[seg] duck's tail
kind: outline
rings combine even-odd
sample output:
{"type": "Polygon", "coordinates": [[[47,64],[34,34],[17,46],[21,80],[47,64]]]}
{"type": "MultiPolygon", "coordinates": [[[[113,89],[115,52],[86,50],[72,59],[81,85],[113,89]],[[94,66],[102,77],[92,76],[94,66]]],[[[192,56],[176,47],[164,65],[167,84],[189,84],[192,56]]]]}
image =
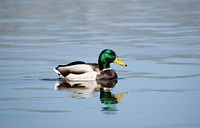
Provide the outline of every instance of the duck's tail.
{"type": "Polygon", "coordinates": [[[52,69],[56,72],[54,73],[56,73],[60,76],[58,77],[65,79],[65,77],[59,72],[58,67],[52,69]]]}

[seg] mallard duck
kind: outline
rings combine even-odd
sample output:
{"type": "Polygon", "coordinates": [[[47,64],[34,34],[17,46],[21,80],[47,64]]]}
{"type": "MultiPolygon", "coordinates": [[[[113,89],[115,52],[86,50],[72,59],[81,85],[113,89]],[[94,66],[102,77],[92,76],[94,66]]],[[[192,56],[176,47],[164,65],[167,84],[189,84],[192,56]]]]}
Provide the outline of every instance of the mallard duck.
{"type": "Polygon", "coordinates": [[[120,60],[114,51],[109,49],[104,49],[100,54],[98,60],[98,64],[96,63],[86,63],[82,61],[75,61],[65,65],[58,65],[54,70],[60,77],[67,81],[79,81],[96,80],[106,80],[115,79],[118,77],[116,72],[110,67],[110,63],[114,62],[122,66],[128,66],[124,62],[120,60]]]}

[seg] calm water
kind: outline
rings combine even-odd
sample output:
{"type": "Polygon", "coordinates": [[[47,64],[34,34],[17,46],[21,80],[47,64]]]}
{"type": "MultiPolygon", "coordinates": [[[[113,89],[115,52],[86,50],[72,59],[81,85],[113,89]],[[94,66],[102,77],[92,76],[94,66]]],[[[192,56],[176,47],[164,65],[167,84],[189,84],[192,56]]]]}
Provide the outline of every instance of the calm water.
{"type": "Polygon", "coordinates": [[[123,0],[61,0],[57,1],[51,0],[36,0],[32,1],[20,0],[2,0],[0,6],[0,98],[0,127],[5,128],[27,128],[46,127],[50,128],[61,127],[69,127],[73,128],[86,127],[100,128],[104,127],[115,128],[147,128],[200,128],[200,33],[200,0],[123,0]],[[112,86],[113,90],[103,90],[98,87],[96,81],[80,83],[63,83],[57,79],[58,77],[53,71],[53,67],[76,60],[81,60],[89,62],[97,62],[97,58],[100,52],[106,48],[113,49],[123,61],[127,63],[129,67],[123,67],[113,64],[112,67],[117,71],[120,80],[105,84],[112,86]],[[70,85],[76,85],[81,83],[84,87],[69,88],[70,85]]]}

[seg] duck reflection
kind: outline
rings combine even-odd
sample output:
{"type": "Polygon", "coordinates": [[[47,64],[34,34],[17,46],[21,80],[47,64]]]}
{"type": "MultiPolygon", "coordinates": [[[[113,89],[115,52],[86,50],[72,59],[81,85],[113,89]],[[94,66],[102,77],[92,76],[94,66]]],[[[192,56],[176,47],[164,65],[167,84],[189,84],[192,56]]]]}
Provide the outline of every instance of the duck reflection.
{"type": "Polygon", "coordinates": [[[113,80],[97,81],[71,81],[67,82],[62,80],[59,80],[55,85],[55,89],[59,90],[60,91],[66,91],[73,92],[73,94],[72,98],[88,98],[93,97],[94,92],[98,92],[102,90],[100,89],[103,88],[108,91],[109,90],[111,91],[115,86],[117,82],[117,80],[113,80]]]}
{"type": "Polygon", "coordinates": [[[72,81],[68,82],[61,80],[59,80],[57,84],[56,82],[55,88],[60,91],[68,91],[73,93],[72,98],[76,98],[81,99],[93,97],[95,91],[96,92],[100,92],[100,99],[101,103],[105,105],[105,107],[102,107],[102,111],[106,114],[113,114],[117,111],[118,111],[115,105],[119,103],[121,98],[123,98],[126,93],[122,93],[114,94],[112,93],[112,89],[114,88],[117,83],[117,80],[92,81],[72,81]]]}
{"type": "Polygon", "coordinates": [[[106,114],[110,114],[108,115],[113,114],[115,114],[118,109],[116,107],[116,103],[117,105],[120,101],[122,97],[123,98],[124,97],[126,93],[122,92],[123,93],[113,94],[110,89],[104,88],[100,88],[100,99],[101,103],[102,103],[106,106],[102,107],[102,110],[100,110],[106,114]]]}
{"type": "Polygon", "coordinates": [[[55,88],[60,91],[66,91],[73,92],[72,94],[72,98],[82,99],[87,98],[93,97],[94,92],[95,92],[99,91],[100,87],[96,82],[97,81],[72,81],[68,82],[61,80],[57,83],[56,82],[55,88]]]}

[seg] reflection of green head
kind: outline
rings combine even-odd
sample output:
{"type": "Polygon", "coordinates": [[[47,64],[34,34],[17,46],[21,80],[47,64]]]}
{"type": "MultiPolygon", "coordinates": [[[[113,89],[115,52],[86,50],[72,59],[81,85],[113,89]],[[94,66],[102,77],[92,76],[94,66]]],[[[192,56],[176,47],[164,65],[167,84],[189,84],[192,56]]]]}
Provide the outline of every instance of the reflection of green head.
{"type": "Polygon", "coordinates": [[[114,51],[109,49],[106,49],[102,51],[99,56],[98,62],[100,70],[101,70],[105,69],[110,68],[110,63],[114,62],[118,64],[124,66],[128,66],[117,57],[115,52],[114,51]]]}
{"type": "Polygon", "coordinates": [[[113,95],[112,94],[110,91],[104,91],[103,87],[100,92],[100,99],[103,104],[117,104],[118,102],[117,98],[113,95]]]}

